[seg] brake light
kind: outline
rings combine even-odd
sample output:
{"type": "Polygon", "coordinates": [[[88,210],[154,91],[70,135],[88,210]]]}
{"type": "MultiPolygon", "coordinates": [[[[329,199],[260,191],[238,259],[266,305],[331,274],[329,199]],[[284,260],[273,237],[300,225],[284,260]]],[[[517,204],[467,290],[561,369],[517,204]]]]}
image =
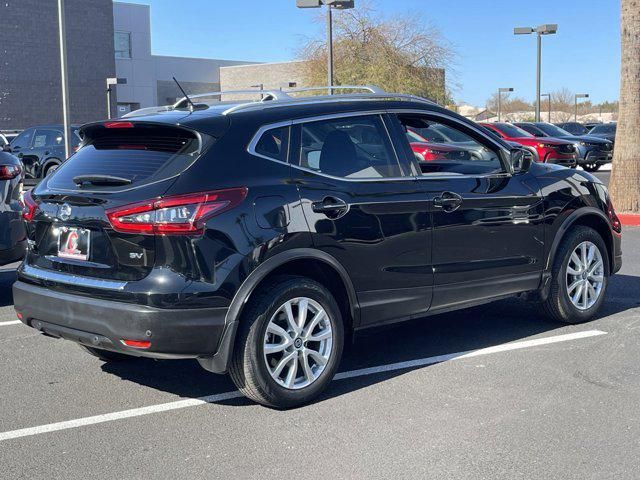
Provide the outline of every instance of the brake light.
{"type": "Polygon", "coordinates": [[[607,215],[609,219],[611,225],[614,231],[621,234],[622,226],[621,222],[615,211],[613,204],[610,198],[607,198],[607,215]]]}
{"type": "Polygon", "coordinates": [[[204,232],[204,224],[209,218],[229,210],[240,204],[247,195],[247,188],[241,187],[230,189],[208,192],[167,197],[154,201],[143,202],[107,210],[106,214],[113,229],[120,232],[129,233],[166,235],[171,234],[187,234],[196,235],[204,232]]]}
{"type": "Polygon", "coordinates": [[[31,222],[38,208],[38,205],[33,198],[30,190],[23,193],[23,214],[22,214],[24,221],[31,222]]]}
{"type": "Polygon", "coordinates": [[[112,122],[108,122],[104,123],[104,127],[107,128],[111,129],[120,128],[134,128],[134,124],[132,122],[124,121],[114,121],[112,122]]]}
{"type": "Polygon", "coordinates": [[[10,180],[16,178],[23,171],[19,165],[2,165],[0,168],[0,180],[10,180]]]}

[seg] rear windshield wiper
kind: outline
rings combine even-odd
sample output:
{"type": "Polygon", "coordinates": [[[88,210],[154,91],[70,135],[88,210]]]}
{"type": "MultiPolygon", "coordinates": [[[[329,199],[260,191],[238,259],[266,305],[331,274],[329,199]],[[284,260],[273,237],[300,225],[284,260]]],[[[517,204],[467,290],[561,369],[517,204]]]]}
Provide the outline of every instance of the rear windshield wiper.
{"type": "Polygon", "coordinates": [[[73,177],[73,182],[81,187],[84,184],[90,184],[98,186],[113,186],[128,185],[132,183],[131,179],[109,175],[88,174],[90,175],[80,175],[73,177]]]}

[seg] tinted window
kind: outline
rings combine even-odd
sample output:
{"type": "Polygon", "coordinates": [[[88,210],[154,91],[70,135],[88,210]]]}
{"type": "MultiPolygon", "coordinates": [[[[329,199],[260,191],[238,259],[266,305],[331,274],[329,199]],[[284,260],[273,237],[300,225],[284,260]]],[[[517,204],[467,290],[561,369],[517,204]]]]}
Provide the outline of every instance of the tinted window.
{"type": "Polygon", "coordinates": [[[115,57],[120,59],[125,58],[131,58],[131,34],[128,32],[115,32],[114,41],[115,57]]]}
{"type": "Polygon", "coordinates": [[[410,145],[413,152],[419,160],[420,169],[423,175],[455,174],[464,175],[483,174],[499,172],[503,171],[502,163],[496,149],[488,140],[478,133],[464,127],[442,122],[438,119],[432,119],[428,116],[409,114],[411,115],[399,115],[398,119],[406,131],[416,131],[425,138],[438,138],[432,146],[417,144],[410,145]],[[436,131],[439,135],[430,135],[436,131]]]}
{"type": "Polygon", "coordinates": [[[47,147],[64,145],[63,137],[61,132],[56,130],[46,129],[41,129],[37,128],[35,132],[32,144],[33,148],[40,148],[47,147]]]}
{"type": "Polygon", "coordinates": [[[535,126],[528,124],[519,124],[518,127],[535,136],[545,136],[544,132],[535,126]]]}
{"type": "Polygon", "coordinates": [[[11,145],[14,148],[18,147],[19,148],[27,148],[30,146],[31,140],[33,134],[33,130],[29,129],[24,131],[12,140],[11,145]]]}
{"type": "Polygon", "coordinates": [[[168,127],[137,127],[130,129],[115,129],[111,130],[102,128],[87,132],[86,144],[59,168],[49,182],[49,187],[69,189],[77,188],[72,178],[79,175],[113,175],[130,179],[133,186],[169,178],[182,172],[197,159],[202,149],[198,138],[190,132],[180,129],[168,127]]]}
{"type": "Polygon", "coordinates": [[[546,123],[540,123],[536,125],[536,126],[545,133],[550,136],[554,136],[558,137],[571,135],[570,133],[552,124],[546,123]]]}
{"type": "Polygon", "coordinates": [[[511,138],[526,137],[532,137],[528,130],[524,130],[512,124],[505,123],[501,123],[495,125],[504,135],[511,138]]]}
{"type": "Polygon", "coordinates": [[[402,172],[392,150],[381,118],[377,116],[361,116],[306,123],[301,125],[301,146],[299,154],[299,166],[333,176],[352,178],[385,178],[402,176],[402,172]]]}
{"type": "Polygon", "coordinates": [[[266,131],[261,137],[255,147],[255,152],[270,158],[286,162],[287,160],[287,148],[289,127],[282,127],[266,131]]]}
{"type": "Polygon", "coordinates": [[[604,124],[602,125],[598,125],[594,127],[593,128],[590,132],[590,133],[611,134],[615,134],[616,130],[616,125],[614,124],[604,124]]]}

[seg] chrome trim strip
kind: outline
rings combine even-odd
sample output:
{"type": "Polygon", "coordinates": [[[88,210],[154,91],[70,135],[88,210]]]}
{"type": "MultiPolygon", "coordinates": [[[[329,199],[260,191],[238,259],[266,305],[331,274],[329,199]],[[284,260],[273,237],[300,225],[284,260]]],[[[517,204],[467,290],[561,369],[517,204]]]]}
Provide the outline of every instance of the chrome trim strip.
{"type": "Polygon", "coordinates": [[[108,290],[122,291],[126,286],[128,282],[122,281],[117,281],[100,279],[46,270],[28,265],[23,264],[19,272],[25,276],[37,279],[42,280],[71,285],[108,290]]]}

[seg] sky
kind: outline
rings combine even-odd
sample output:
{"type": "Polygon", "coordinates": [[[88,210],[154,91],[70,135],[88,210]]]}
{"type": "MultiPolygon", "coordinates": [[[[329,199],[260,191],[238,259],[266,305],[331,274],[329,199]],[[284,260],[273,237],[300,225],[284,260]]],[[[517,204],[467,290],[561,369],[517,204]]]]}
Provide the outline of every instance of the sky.
{"type": "MultiPolygon", "coordinates": [[[[565,87],[576,93],[588,93],[594,103],[618,98],[620,61],[620,0],[369,0],[381,16],[415,15],[437,29],[455,51],[454,71],[447,72],[447,80],[456,101],[482,106],[498,87],[513,87],[515,96],[531,101],[535,98],[536,39],[534,35],[513,36],[513,27],[555,23],[559,25],[557,35],[543,37],[542,93],[565,87]]],[[[127,0],[131,3],[151,5],[152,50],[154,54],[269,62],[294,60],[300,43],[323,32],[324,24],[316,22],[318,11],[314,9],[296,9],[294,0],[127,0]]]]}

